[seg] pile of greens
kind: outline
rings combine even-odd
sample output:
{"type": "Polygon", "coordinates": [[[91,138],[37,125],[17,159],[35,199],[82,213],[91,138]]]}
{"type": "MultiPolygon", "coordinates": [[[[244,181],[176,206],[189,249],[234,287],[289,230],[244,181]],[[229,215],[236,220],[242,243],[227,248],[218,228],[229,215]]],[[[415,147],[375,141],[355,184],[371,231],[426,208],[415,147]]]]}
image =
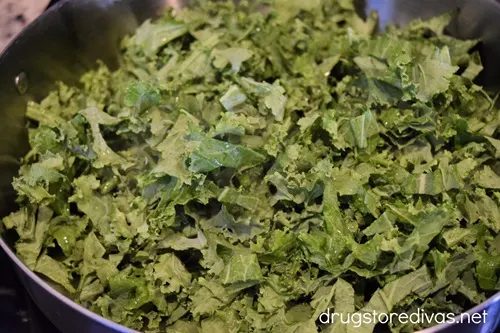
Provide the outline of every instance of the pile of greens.
{"type": "MultiPolygon", "coordinates": [[[[201,1],[191,8],[168,13],[159,21],[143,23],[135,35],[123,40],[123,66],[113,73],[103,65],[82,77],[80,88],[62,85],[40,102],[28,105],[30,150],[14,183],[21,209],[2,220],[5,227],[18,233],[16,252],[28,267],[51,280],[80,304],[113,321],[144,332],[204,333],[213,332],[372,332],[388,325],[322,325],[317,317],[328,308],[338,313],[390,312],[463,312],[499,290],[500,248],[500,113],[489,95],[471,81],[483,70],[473,41],[460,41],[443,34],[451,15],[412,23],[404,29],[389,28],[378,34],[376,14],[364,20],[357,15],[351,0],[279,0],[251,4],[201,1]]],[[[392,323],[392,332],[409,332],[427,325],[392,323]]]]}

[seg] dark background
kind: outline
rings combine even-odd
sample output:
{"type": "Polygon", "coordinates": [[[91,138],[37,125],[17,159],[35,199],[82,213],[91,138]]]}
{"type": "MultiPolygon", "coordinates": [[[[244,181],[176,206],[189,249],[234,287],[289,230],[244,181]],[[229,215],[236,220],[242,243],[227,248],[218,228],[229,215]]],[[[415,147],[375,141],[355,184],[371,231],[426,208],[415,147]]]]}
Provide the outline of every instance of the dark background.
{"type": "Polygon", "coordinates": [[[4,252],[0,249],[0,333],[58,333],[57,329],[42,315],[40,311],[33,303],[24,289],[20,284],[13,270],[12,266],[4,252]]]}

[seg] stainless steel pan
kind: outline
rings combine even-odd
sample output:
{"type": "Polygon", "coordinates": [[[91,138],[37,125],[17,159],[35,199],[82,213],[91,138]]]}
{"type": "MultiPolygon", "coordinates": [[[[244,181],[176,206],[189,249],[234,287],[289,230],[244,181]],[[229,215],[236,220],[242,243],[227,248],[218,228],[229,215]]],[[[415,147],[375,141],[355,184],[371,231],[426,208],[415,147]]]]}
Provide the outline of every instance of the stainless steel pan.
{"type": "MultiPolygon", "coordinates": [[[[94,66],[98,58],[115,69],[120,64],[119,40],[135,30],[143,20],[159,16],[169,6],[180,7],[186,4],[186,0],[64,0],[59,2],[23,31],[0,57],[0,216],[5,216],[14,209],[14,194],[11,188],[11,182],[19,167],[18,161],[27,151],[27,137],[24,125],[24,113],[27,101],[41,99],[50,91],[55,81],[61,80],[70,84],[76,84],[80,75],[94,66]]],[[[491,89],[500,88],[500,3],[494,0],[367,0],[358,2],[362,11],[379,10],[382,24],[389,22],[404,24],[417,17],[429,17],[456,8],[460,8],[458,16],[450,27],[450,33],[462,38],[482,38],[481,51],[486,70],[478,81],[491,89]]],[[[12,237],[1,230],[0,246],[11,259],[19,277],[36,303],[52,322],[64,333],[92,333],[135,332],[94,314],[61,295],[26,267],[11,250],[12,237]]],[[[500,293],[473,309],[469,313],[488,311],[487,323],[482,325],[442,325],[425,331],[446,333],[465,332],[489,333],[500,327],[500,293]]],[[[1,272],[9,267],[0,267],[1,272]]]]}

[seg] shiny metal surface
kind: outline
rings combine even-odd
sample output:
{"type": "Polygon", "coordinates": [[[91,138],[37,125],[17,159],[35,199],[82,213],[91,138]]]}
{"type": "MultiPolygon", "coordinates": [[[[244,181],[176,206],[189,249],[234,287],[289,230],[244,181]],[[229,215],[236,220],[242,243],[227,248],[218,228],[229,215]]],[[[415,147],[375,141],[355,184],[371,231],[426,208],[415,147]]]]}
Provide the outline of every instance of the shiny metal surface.
{"type": "MultiPolygon", "coordinates": [[[[11,188],[11,180],[17,173],[19,165],[18,161],[27,151],[27,139],[24,123],[24,114],[27,100],[39,100],[49,92],[55,80],[61,80],[69,84],[76,84],[80,75],[94,66],[98,58],[115,69],[120,63],[119,40],[131,32],[146,18],[157,17],[169,6],[182,7],[188,0],[63,0],[48,11],[26,29],[6,50],[0,57],[0,216],[4,216],[14,209],[14,194],[11,188]]],[[[493,89],[500,87],[500,29],[500,5],[494,0],[365,0],[361,7],[380,12],[382,25],[388,22],[403,24],[416,17],[429,17],[460,7],[459,15],[449,28],[451,33],[462,38],[480,38],[484,41],[480,49],[486,69],[478,82],[493,89]]],[[[3,234],[0,245],[15,264],[19,277],[37,304],[63,333],[96,333],[135,332],[100,317],[81,307],[54,290],[34,273],[27,269],[9,248],[11,240],[7,234],[3,234]]],[[[500,322],[500,293],[470,311],[472,313],[488,310],[488,319],[485,325],[439,325],[423,332],[427,333],[440,332],[444,333],[469,332],[486,333],[493,332],[500,322]]]]}

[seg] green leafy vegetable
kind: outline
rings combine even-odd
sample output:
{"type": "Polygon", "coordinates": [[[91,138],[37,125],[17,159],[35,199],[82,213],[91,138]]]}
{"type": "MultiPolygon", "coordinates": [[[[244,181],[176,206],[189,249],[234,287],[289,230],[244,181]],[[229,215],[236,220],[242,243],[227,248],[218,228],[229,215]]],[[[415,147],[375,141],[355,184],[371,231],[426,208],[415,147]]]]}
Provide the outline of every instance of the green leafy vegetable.
{"type": "Polygon", "coordinates": [[[49,280],[80,304],[105,317],[136,330],[147,332],[205,333],[282,332],[371,332],[376,329],[406,332],[427,328],[427,324],[342,323],[324,324],[317,320],[324,311],[361,315],[375,311],[413,313],[418,307],[430,312],[463,312],[499,290],[500,254],[500,112],[491,96],[473,82],[482,69],[481,58],[473,50],[478,41],[460,41],[444,34],[452,14],[377,33],[377,14],[360,19],[351,0],[279,0],[240,2],[198,1],[190,8],[167,12],[161,20],[144,22],[135,35],[124,39],[122,67],[113,73],[103,65],[83,76],[79,87],[60,85],[41,102],[27,105],[30,149],[13,184],[20,209],[3,218],[3,227],[19,236],[14,249],[27,266],[49,280]]]}

